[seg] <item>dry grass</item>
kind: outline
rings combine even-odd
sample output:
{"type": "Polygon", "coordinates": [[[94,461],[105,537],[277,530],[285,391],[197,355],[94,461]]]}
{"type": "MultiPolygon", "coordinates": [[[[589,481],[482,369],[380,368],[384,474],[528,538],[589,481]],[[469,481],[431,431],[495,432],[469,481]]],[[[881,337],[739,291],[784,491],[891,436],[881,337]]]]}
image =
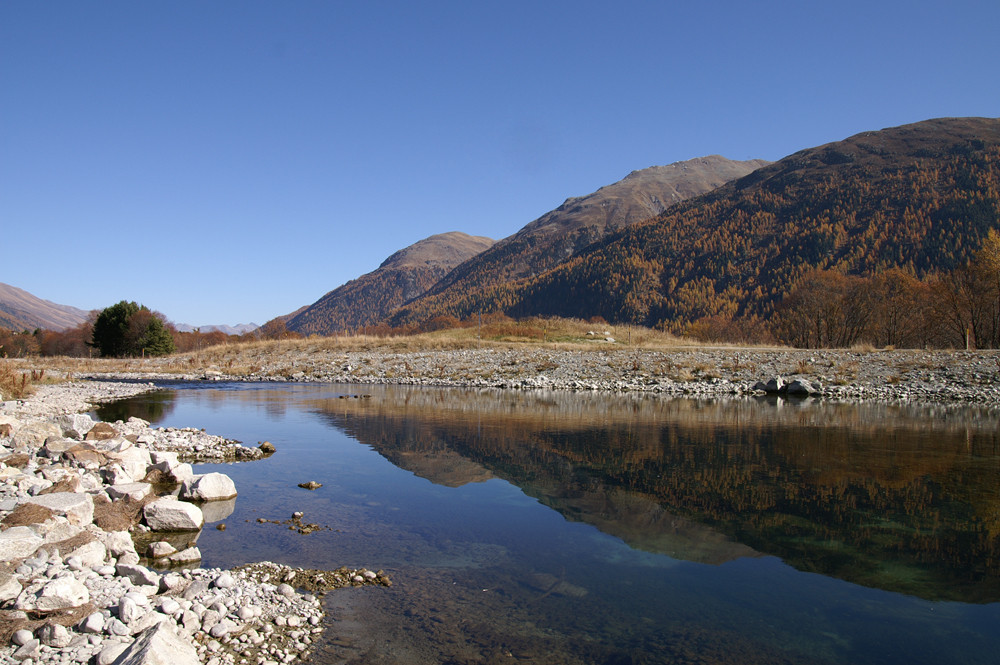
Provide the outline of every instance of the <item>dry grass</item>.
{"type": "Polygon", "coordinates": [[[0,395],[4,399],[22,399],[34,393],[34,384],[45,377],[45,369],[35,369],[28,371],[17,371],[9,361],[2,361],[0,365],[0,395]]]}

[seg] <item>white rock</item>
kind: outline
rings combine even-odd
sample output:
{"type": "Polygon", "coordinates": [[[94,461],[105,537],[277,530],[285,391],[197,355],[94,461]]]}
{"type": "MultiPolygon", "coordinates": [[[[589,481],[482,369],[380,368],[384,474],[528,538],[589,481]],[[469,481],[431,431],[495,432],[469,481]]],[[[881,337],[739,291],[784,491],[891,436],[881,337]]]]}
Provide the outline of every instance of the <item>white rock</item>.
{"type": "Polygon", "coordinates": [[[73,637],[66,627],[59,624],[47,623],[39,630],[39,638],[41,642],[47,646],[55,648],[64,648],[70,645],[73,637]]]}
{"type": "Polygon", "coordinates": [[[167,615],[173,615],[181,610],[181,606],[179,602],[172,598],[167,597],[162,599],[160,603],[160,611],[167,615]]]}
{"type": "Polygon", "coordinates": [[[225,589],[232,588],[236,583],[234,578],[229,572],[223,572],[215,579],[213,583],[215,587],[225,589]]]}
{"type": "Polygon", "coordinates": [[[63,433],[60,427],[54,423],[45,421],[37,421],[39,422],[30,423],[23,425],[16,430],[11,438],[11,443],[15,449],[36,448],[41,447],[47,438],[52,437],[62,437],[63,433]]]}
{"type": "Polygon", "coordinates": [[[147,555],[151,558],[160,558],[168,556],[177,552],[177,549],[169,543],[165,541],[159,541],[150,544],[147,550],[147,555]]]}
{"type": "Polygon", "coordinates": [[[94,426],[95,422],[89,415],[83,414],[70,414],[58,416],[54,422],[61,428],[63,435],[73,439],[82,440],[85,436],[94,426]]]}
{"type": "Polygon", "coordinates": [[[179,496],[182,500],[209,501],[224,500],[234,498],[237,494],[234,482],[225,474],[215,472],[196,476],[183,482],[179,496]]]}
{"type": "Polygon", "coordinates": [[[129,578],[133,584],[140,585],[150,585],[158,588],[160,577],[158,573],[138,564],[124,563],[118,563],[116,566],[116,575],[129,578]]]}
{"type": "Polygon", "coordinates": [[[81,632],[92,634],[98,634],[103,631],[105,623],[105,616],[100,612],[94,612],[83,620],[78,627],[81,632]]]}
{"type": "Polygon", "coordinates": [[[22,592],[22,585],[15,576],[8,573],[4,573],[0,572],[0,603],[15,599],[22,592]]]}
{"type": "Polygon", "coordinates": [[[43,538],[39,537],[33,530],[26,526],[15,526],[0,533],[0,561],[10,561],[16,559],[25,558],[33,554],[44,542],[43,538]]]}
{"type": "Polygon", "coordinates": [[[200,509],[191,503],[179,501],[173,497],[164,497],[146,505],[143,512],[147,524],[153,531],[195,531],[200,529],[204,522],[203,515],[200,509]]]}
{"type": "Polygon", "coordinates": [[[35,638],[32,632],[26,629],[19,629],[12,634],[11,643],[17,646],[23,646],[35,638]]]}
{"type": "Polygon", "coordinates": [[[23,590],[16,603],[17,609],[32,611],[46,611],[66,609],[82,606],[90,600],[89,591],[85,585],[73,577],[63,577],[31,585],[23,590]]]}
{"type": "Polygon", "coordinates": [[[96,658],[97,665],[111,665],[128,647],[130,643],[122,642],[112,642],[103,648],[96,658]]]}
{"type": "Polygon", "coordinates": [[[58,515],[66,516],[70,523],[83,526],[93,522],[94,514],[94,505],[92,496],[85,493],[58,492],[29,498],[27,503],[38,505],[48,508],[58,515]]]}
{"type": "Polygon", "coordinates": [[[131,624],[147,614],[147,610],[139,605],[134,599],[124,596],[119,600],[118,607],[118,618],[127,624],[131,624]]]}
{"type": "Polygon", "coordinates": [[[202,556],[198,547],[190,547],[170,555],[166,558],[169,562],[177,564],[193,563],[201,560],[202,556]]]}

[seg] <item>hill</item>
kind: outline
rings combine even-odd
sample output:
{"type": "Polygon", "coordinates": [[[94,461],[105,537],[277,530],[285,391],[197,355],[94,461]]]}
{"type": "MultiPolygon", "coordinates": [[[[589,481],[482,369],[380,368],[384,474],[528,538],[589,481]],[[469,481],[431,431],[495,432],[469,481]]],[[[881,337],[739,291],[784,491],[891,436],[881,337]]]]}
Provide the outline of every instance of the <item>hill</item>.
{"type": "Polygon", "coordinates": [[[18,331],[26,329],[41,328],[54,331],[63,331],[83,323],[87,318],[89,312],[73,307],[54,303],[39,298],[24,290],[4,283],[0,283],[0,327],[18,331]]]}
{"type": "Polygon", "coordinates": [[[466,316],[477,310],[484,301],[484,294],[496,285],[538,275],[560,263],[607,234],[661,213],[677,203],[712,190],[769,163],[763,160],[735,161],[715,155],[662,166],[656,166],[633,172],[620,181],[604,187],[589,195],[567,199],[562,205],[528,224],[515,234],[502,240],[459,266],[417,300],[404,307],[391,319],[395,325],[423,321],[437,315],[466,316]]]}
{"type": "Polygon", "coordinates": [[[393,254],[376,269],[329,292],[312,305],[289,316],[286,322],[287,329],[304,334],[332,334],[340,331],[377,324],[394,309],[423,293],[459,264],[493,245],[493,239],[456,232],[450,232],[431,236],[393,254]]]}
{"type": "Polygon", "coordinates": [[[639,323],[677,331],[702,317],[766,319],[802,276],[814,268],[866,276],[899,267],[919,277],[953,269],[968,261],[990,229],[1000,226],[1000,119],[950,117],[859,134],[842,141],[803,150],[697,198],[685,201],[656,217],[620,230],[541,276],[493,286],[479,295],[476,304],[454,298],[449,305],[460,311],[481,303],[485,311],[501,311],[511,315],[601,316],[610,321],[639,323]]]}

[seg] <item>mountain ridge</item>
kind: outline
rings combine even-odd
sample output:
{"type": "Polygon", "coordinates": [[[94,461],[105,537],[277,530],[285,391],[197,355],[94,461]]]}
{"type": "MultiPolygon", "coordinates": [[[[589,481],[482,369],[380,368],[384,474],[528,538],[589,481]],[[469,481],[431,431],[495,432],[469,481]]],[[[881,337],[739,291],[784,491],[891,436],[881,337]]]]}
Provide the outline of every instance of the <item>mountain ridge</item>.
{"type": "Polygon", "coordinates": [[[63,331],[86,322],[89,312],[71,306],[58,304],[38,297],[18,287],[0,282],[0,326],[15,330],[42,328],[55,331],[63,331]]]}
{"type": "Polygon", "coordinates": [[[512,281],[540,274],[564,261],[585,247],[614,231],[655,215],[694,195],[706,192],[768,164],[765,160],[733,161],[716,154],[666,165],[632,171],[624,179],[602,187],[588,195],[568,198],[560,206],[522,227],[519,231],[459,265],[417,299],[400,308],[390,319],[393,325],[410,324],[438,315],[467,316],[482,305],[480,292],[495,283],[512,281]],[[465,305],[453,306],[447,302],[452,298],[463,300],[465,305]]]}

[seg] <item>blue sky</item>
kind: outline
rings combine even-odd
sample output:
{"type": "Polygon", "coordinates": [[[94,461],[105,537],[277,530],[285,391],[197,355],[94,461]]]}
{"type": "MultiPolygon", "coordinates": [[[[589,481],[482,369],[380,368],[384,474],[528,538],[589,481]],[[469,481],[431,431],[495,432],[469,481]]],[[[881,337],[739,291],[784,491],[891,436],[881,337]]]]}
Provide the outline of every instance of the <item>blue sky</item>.
{"type": "Polygon", "coordinates": [[[134,299],[178,322],[199,325],[264,321],[318,300],[324,293],[378,266],[391,253],[429,235],[455,230],[501,239],[572,196],[585,195],[638,169],[711,154],[775,160],[798,150],[863,132],[940,116],[1000,116],[1000,2],[809,2],[542,2],[388,2],[280,1],[64,2],[2,0],[0,18],[0,280],[54,302],[90,309],[134,299]]]}

